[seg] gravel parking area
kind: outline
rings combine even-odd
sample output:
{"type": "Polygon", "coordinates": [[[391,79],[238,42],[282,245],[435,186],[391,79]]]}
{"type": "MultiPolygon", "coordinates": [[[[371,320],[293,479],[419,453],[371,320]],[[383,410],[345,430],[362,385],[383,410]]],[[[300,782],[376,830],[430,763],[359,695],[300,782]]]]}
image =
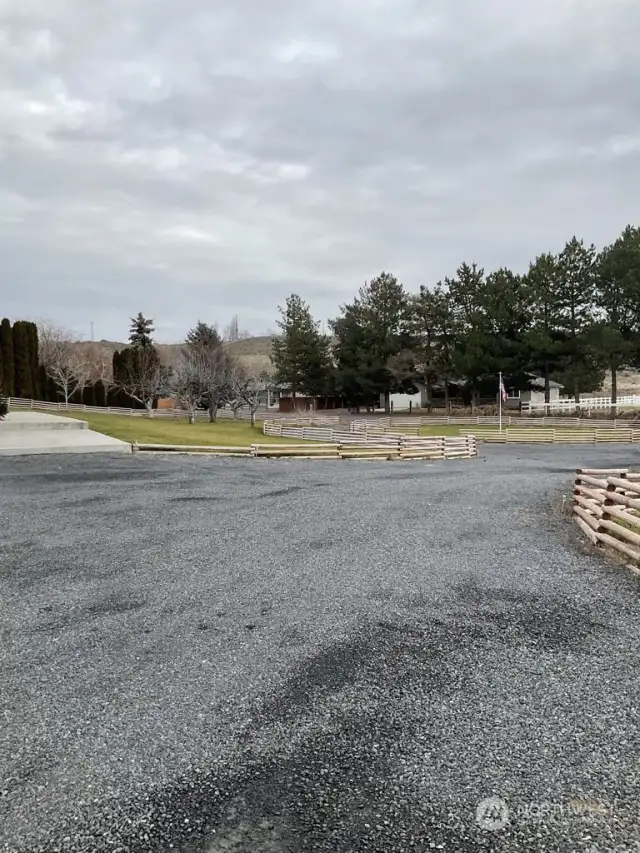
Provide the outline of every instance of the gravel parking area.
{"type": "Polygon", "coordinates": [[[0,851],[243,853],[393,851],[635,851],[640,849],[639,579],[626,569],[586,553],[558,508],[577,466],[640,465],[638,449],[624,445],[491,448],[479,460],[424,463],[237,460],[162,456],[0,458],[0,851]],[[500,800],[477,811],[479,802],[491,796],[500,800]]]}

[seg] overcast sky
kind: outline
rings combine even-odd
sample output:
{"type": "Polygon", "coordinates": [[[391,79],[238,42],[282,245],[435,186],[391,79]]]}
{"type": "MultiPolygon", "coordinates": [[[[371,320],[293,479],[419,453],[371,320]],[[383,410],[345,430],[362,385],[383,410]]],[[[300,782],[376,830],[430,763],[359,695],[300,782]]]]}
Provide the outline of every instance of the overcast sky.
{"type": "Polygon", "coordinates": [[[258,334],[274,328],[278,306],[292,290],[306,298],[319,320],[332,316],[364,281],[387,269],[413,290],[453,273],[462,260],[523,270],[538,252],[559,249],[574,232],[599,245],[611,241],[628,222],[640,223],[640,0],[0,0],[0,316],[55,320],[88,337],[93,320],[96,338],[125,339],[130,316],[140,310],[155,318],[160,340],[178,340],[198,318],[224,326],[236,312],[242,327],[258,334]]]}

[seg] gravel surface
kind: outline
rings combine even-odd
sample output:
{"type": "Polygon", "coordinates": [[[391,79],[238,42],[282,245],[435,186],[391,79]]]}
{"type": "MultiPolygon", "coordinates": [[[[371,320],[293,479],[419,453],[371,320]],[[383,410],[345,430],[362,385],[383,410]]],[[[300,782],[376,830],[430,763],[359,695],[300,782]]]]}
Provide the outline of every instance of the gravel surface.
{"type": "Polygon", "coordinates": [[[235,460],[160,456],[0,458],[0,631],[0,851],[244,853],[393,851],[628,851],[640,849],[639,580],[625,568],[588,554],[559,508],[576,466],[640,465],[636,447],[491,448],[481,459],[434,463],[235,460]],[[477,808],[489,796],[501,798],[493,806],[477,808]]]}

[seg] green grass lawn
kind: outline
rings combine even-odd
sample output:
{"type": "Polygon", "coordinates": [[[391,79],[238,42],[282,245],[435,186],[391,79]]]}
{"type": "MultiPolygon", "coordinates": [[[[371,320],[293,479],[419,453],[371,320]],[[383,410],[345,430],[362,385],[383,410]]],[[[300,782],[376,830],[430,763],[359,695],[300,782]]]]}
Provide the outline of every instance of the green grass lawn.
{"type": "Polygon", "coordinates": [[[264,436],[260,421],[254,428],[246,420],[236,421],[221,419],[212,424],[207,419],[201,419],[191,426],[185,418],[177,418],[162,416],[155,418],[75,411],[60,411],[52,414],[80,419],[86,421],[91,429],[109,436],[131,443],[137,442],[141,444],[168,444],[238,446],[246,446],[256,443],[297,443],[292,439],[264,436]]]}

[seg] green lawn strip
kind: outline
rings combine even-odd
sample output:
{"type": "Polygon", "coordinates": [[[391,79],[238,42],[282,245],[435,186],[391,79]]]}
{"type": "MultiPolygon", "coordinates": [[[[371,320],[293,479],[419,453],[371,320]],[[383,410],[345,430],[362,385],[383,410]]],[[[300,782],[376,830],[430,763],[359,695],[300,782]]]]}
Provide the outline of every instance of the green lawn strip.
{"type": "Polygon", "coordinates": [[[293,439],[265,436],[262,432],[262,425],[259,421],[253,428],[248,421],[235,421],[221,418],[215,424],[203,419],[191,425],[186,418],[177,418],[162,416],[156,418],[75,411],[61,411],[53,412],[49,411],[44,413],[76,418],[87,422],[90,429],[126,442],[144,444],[239,446],[248,446],[252,444],[285,444],[300,443],[293,439]]]}

